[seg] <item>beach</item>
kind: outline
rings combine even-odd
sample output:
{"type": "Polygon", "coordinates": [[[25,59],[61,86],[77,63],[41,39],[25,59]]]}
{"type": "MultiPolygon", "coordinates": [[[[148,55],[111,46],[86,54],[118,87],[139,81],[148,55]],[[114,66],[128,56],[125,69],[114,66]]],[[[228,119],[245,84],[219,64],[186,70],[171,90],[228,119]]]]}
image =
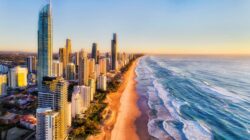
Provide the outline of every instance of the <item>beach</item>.
{"type": "Polygon", "coordinates": [[[109,104],[103,113],[104,117],[104,121],[102,127],[102,132],[98,135],[89,137],[88,139],[92,140],[96,139],[103,140],[124,140],[128,139],[133,140],[144,139],[148,139],[147,128],[145,120],[145,116],[143,121],[138,121],[137,119],[142,117],[142,114],[138,105],[139,96],[136,91],[136,79],[135,81],[136,75],[135,71],[138,61],[139,60],[135,60],[129,69],[124,75],[123,82],[120,86],[117,92],[113,93],[110,93],[107,97],[106,102],[109,104]],[[141,129],[136,129],[139,128],[141,129]]]}

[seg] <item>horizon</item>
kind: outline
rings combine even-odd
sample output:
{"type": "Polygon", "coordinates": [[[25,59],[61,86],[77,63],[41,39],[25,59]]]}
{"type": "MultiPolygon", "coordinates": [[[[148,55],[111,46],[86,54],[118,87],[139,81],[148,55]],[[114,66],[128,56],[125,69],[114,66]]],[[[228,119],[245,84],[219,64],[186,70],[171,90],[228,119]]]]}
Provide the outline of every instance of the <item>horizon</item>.
{"type": "MultiPolygon", "coordinates": [[[[140,53],[149,54],[176,54],[199,55],[250,55],[250,19],[246,17],[250,14],[250,1],[242,0],[237,1],[233,0],[209,1],[205,0],[193,0],[189,1],[185,0],[176,1],[172,0],[152,2],[151,0],[141,1],[143,0],[134,1],[130,0],[126,1],[118,0],[120,1],[109,0],[104,2],[96,0],[94,1],[89,0],[83,1],[76,0],[70,1],[52,1],[53,23],[53,52],[57,53],[58,49],[65,46],[66,38],[72,39],[72,48],[74,52],[83,48],[89,53],[93,43],[96,41],[101,52],[105,52],[110,51],[112,33],[116,32],[118,36],[119,52],[140,53]]],[[[38,14],[41,9],[46,3],[45,1],[38,1],[26,0],[22,1],[14,0],[10,1],[6,0],[0,0],[0,19],[6,19],[0,22],[0,36],[2,39],[0,45],[0,51],[21,51],[35,53],[37,50],[37,30],[38,14]]]]}

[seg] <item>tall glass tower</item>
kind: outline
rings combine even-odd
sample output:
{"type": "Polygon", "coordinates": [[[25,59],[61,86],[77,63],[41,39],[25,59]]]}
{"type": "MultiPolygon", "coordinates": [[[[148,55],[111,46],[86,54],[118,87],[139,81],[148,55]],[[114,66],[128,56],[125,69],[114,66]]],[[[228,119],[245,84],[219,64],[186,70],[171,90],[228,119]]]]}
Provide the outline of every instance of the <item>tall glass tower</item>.
{"type": "Polygon", "coordinates": [[[118,50],[117,45],[117,35],[115,32],[113,35],[113,38],[111,42],[111,63],[112,61],[111,66],[112,70],[117,70],[117,62],[118,64],[117,59],[117,48],[118,50]]]}
{"type": "Polygon", "coordinates": [[[53,60],[52,51],[52,15],[51,8],[50,4],[46,4],[41,10],[39,14],[38,29],[38,58],[37,73],[37,77],[38,89],[40,90],[42,86],[42,80],[44,76],[51,76],[52,74],[52,58],[53,60]]]}

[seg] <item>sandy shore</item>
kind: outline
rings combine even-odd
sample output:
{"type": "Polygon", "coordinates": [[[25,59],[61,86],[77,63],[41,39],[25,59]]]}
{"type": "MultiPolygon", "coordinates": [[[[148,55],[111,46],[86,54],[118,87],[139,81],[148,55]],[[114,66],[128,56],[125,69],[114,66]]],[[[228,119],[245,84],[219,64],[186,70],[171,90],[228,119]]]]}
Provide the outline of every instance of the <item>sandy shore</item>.
{"type": "Polygon", "coordinates": [[[125,73],[123,81],[117,92],[109,94],[107,97],[106,101],[108,104],[108,106],[103,113],[105,119],[102,128],[102,133],[96,136],[92,136],[87,139],[92,140],[128,140],[126,139],[135,140],[141,139],[138,134],[140,134],[140,136],[148,136],[148,134],[143,134],[144,132],[146,133],[147,131],[138,131],[137,127],[144,126],[146,122],[138,122],[138,120],[135,124],[136,119],[140,117],[141,113],[138,107],[137,102],[139,98],[138,94],[136,92],[136,80],[135,82],[136,75],[135,70],[138,60],[136,60],[132,65],[129,70],[125,73]]]}

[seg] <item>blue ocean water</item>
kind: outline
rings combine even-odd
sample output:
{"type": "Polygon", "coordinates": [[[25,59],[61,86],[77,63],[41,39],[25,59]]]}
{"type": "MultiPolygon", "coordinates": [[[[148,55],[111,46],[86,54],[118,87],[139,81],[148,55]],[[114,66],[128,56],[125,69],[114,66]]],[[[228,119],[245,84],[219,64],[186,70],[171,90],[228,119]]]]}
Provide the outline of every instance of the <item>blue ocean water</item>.
{"type": "Polygon", "coordinates": [[[136,70],[138,83],[137,86],[138,92],[148,97],[148,105],[150,109],[148,127],[149,134],[154,137],[160,139],[193,140],[204,140],[208,139],[221,140],[250,140],[250,57],[226,57],[191,56],[145,56],[140,59],[136,70]]]}

